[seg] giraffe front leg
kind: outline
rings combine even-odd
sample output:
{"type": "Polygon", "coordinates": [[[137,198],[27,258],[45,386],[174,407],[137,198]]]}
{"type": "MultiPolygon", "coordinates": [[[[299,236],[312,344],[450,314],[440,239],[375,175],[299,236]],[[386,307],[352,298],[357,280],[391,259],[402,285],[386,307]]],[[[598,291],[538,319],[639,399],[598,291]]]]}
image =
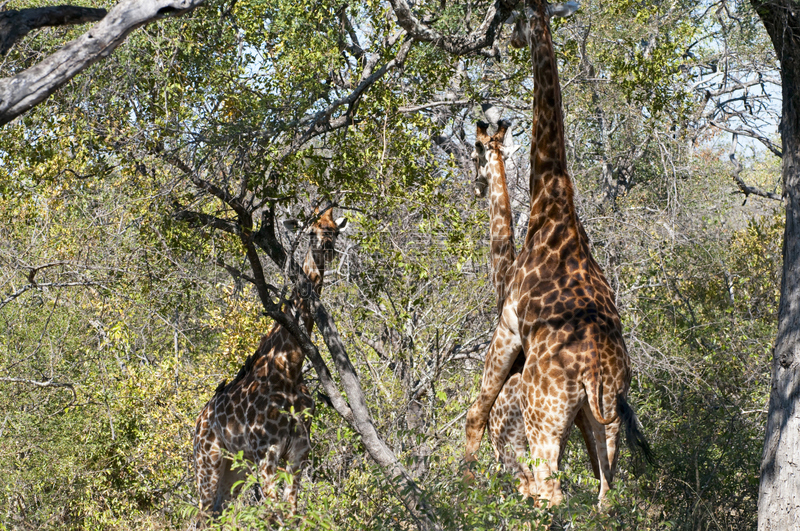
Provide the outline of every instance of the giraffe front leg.
{"type": "MultiPolygon", "coordinates": [[[[501,319],[493,337],[486,359],[479,396],[468,411],[465,425],[466,435],[465,462],[469,463],[476,460],[476,456],[483,436],[491,409],[516,358],[517,353],[521,347],[519,336],[503,324],[505,320],[501,319]]],[[[470,480],[474,478],[468,469],[465,473],[465,479],[470,480]]]]}
{"type": "Polygon", "coordinates": [[[263,458],[259,459],[258,468],[259,479],[261,483],[261,489],[263,500],[268,498],[274,501],[277,499],[276,486],[276,480],[275,476],[277,471],[278,459],[278,452],[276,447],[273,445],[268,449],[263,458]]]}
{"type": "Polygon", "coordinates": [[[223,458],[220,444],[218,439],[208,425],[208,421],[201,418],[197,427],[194,442],[194,451],[197,486],[198,484],[199,506],[201,516],[208,513],[212,515],[219,510],[215,505],[219,482],[222,475],[223,458]]]}
{"type": "Polygon", "coordinates": [[[521,383],[521,374],[517,373],[510,376],[504,385],[491,411],[488,423],[490,439],[495,450],[496,456],[519,481],[518,491],[525,497],[529,496],[531,491],[534,487],[534,481],[531,471],[524,462],[526,456],[527,444],[523,415],[524,405],[524,399],[521,383]]]}
{"type": "Polygon", "coordinates": [[[288,481],[285,487],[283,498],[290,506],[292,515],[297,514],[297,498],[301,477],[302,470],[307,462],[311,447],[309,432],[310,430],[310,418],[302,420],[297,420],[296,429],[287,457],[286,471],[288,475],[288,481]]]}

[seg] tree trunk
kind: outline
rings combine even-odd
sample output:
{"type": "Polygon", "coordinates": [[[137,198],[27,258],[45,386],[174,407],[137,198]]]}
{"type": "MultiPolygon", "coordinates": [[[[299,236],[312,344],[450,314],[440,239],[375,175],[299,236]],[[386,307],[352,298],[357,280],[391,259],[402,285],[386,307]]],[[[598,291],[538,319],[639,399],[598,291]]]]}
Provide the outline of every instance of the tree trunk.
{"type": "Polygon", "coordinates": [[[800,528],[800,408],[798,404],[800,397],[800,92],[800,4],[795,0],[750,0],[765,26],[774,46],[781,65],[782,91],[782,118],[781,122],[783,187],[786,209],[786,222],[783,246],[783,269],[778,321],[778,333],[773,354],[771,391],[761,468],[758,507],[758,531],[780,531],[800,528]]]}

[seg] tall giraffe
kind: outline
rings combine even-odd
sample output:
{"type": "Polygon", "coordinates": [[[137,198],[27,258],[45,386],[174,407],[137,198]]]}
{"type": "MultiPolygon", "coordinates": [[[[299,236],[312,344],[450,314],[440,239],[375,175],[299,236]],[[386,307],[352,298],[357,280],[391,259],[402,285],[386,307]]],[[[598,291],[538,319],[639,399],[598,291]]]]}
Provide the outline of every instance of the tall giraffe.
{"type": "MultiPolygon", "coordinates": [[[[534,106],[531,148],[531,211],[526,239],[514,263],[503,309],[487,355],[479,395],[467,413],[465,458],[468,463],[475,460],[491,409],[521,349],[526,353],[521,385],[524,399],[524,423],[531,454],[536,463],[531,494],[556,506],[563,498],[559,480],[552,477],[556,471],[573,422],[582,410],[591,439],[587,445],[595,447],[600,473],[599,498],[601,505],[610,487],[617,458],[620,429],[624,423],[630,441],[647,454],[649,449],[636,425],[635,415],[625,400],[631,379],[630,366],[612,290],[590,252],[588,238],[574,209],[572,184],[567,171],[560,89],[545,0],[528,0],[530,44],[534,76],[534,106]]],[[[518,31],[511,43],[521,41],[518,31]]]]}
{"type": "MultiPolygon", "coordinates": [[[[505,166],[505,161],[518,148],[509,143],[511,123],[501,119],[497,125],[497,130],[491,137],[488,133],[489,124],[477,122],[475,149],[472,154],[477,170],[475,194],[482,197],[489,191],[490,239],[490,250],[493,283],[496,289],[498,314],[501,315],[507,287],[511,282],[509,275],[513,268],[516,253],[514,245],[511,206],[508,193],[505,166]]],[[[525,357],[520,348],[514,363],[490,412],[488,419],[489,437],[497,457],[519,480],[519,490],[524,495],[530,495],[534,482],[533,475],[524,461],[527,445],[523,416],[525,402],[523,394],[522,375],[525,357]]],[[[574,421],[583,435],[595,477],[599,479],[597,457],[590,429],[583,412],[579,411],[574,421]]]]}
{"type": "MultiPolygon", "coordinates": [[[[262,339],[256,351],[249,356],[233,381],[221,383],[198,417],[194,439],[194,453],[201,511],[220,512],[235,482],[242,479],[242,474],[231,470],[227,455],[243,451],[243,457],[257,464],[262,496],[276,498],[275,476],[279,462],[286,461],[286,471],[293,476],[284,491],[284,499],[296,510],[299,476],[310,451],[310,416],[314,410],[314,403],[303,381],[302,370],[304,356],[297,342],[288,330],[276,323],[262,339]]],[[[345,217],[334,221],[331,209],[327,209],[309,228],[310,243],[302,268],[313,284],[314,296],[320,296],[326,261],[332,260],[337,237],[347,226],[345,217]]],[[[296,291],[284,312],[302,323],[310,336],[314,323],[307,300],[296,291]]],[[[297,221],[283,222],[291,232],[298,228],[297,221]]]]}

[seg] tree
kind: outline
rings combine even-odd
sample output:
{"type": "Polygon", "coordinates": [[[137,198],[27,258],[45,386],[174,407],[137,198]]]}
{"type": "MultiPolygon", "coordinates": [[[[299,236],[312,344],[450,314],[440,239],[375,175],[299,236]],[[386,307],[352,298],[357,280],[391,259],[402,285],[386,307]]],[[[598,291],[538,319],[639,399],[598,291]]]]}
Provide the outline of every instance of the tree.
{"type": "Polygon", "coordinates": [[[796,480],[800,474],[800,367],[800,248],[800,10],[800,5],[794,0],[750,0],[753,6],[763,22],[781,65],[782,109],[780,130],[782,145],[782,169],[786,222],[783,240],[783,264],[778,321],[778,333],[773,353],[772,378],[765,440],[760,475],[758,514],[758,529],[764,531],[797,528],[800,511],[800,483],[796,480]]]}
{"type": "MultiPolygon", "coordinates": [[[[515,528],[539,513],[520,499],[487,453],[478,487],[466,489],[457,482],[464,410],[474,395],[494,314],[486,270],[486,208],[472,198],[474,122],[489,101],[515,120],[515,141],[525,146],[529,129],[530,56],[506,49],[508,2],[375,1],[351,4],[314,0],[215,0],[181,17],[168,17],[129,34],[124,44],[2,130],[0,155],[0,254],[0,424],[3,509],[13,525],[41,528],[79,526],[132,528],[149,518],[157,526],[186,527],[180,509],[194,497],[188,444],[196,415],[220,379],[231,377],[274,319],[266,317],[302,277],[290,258],[297,244],[279,229],[285,215],[309,220],[314,204],[332,201],[354,222],[322,300],[320,335],[307,348],[306,382],[319,397],[312,438],[314,460],[299,503],[309,526],[320,513],[342,529],[405,529],[429,525],[416,496],[445,528],[515,528]],[[64,434],[82,433],[75,445],[64,434]]],[[[619,517],[628,527],[752,529],[757,486],[753,478],[763,433],[767,349],[775,334],[774,233],[782,228],[759,197],[742,206],[727,163],[727,130],[756,135],[771,90],[762,91],[758,74],[746,80],[752,94],[736,92],[751,53],[765,83],[774,78],[753,11],[730,13],[690,0],[652,3],[586,0],[576,18],[553,21],[564,84],[569,156],[581,212],[598,258],[617,291],[635,376],[631,395],[652,442],[665,453],[661,468],[634,482],[635,465],[624,454],[620,462],[619,517]]],[[[9,51],[2,66],[5,76],[21,73],[79,30],[32,32],[9,51]]],[[[595,518],[581,499],[587,493],[585,453],[570,440],[564,462],[574,527],[595,518]]],[[[747,184],[773,189],[773,158],[742,153],[740,175],[747,184]]],[[[516,212],[527,211],[527,157],[521,149],[509,171],[516,212]]]]}

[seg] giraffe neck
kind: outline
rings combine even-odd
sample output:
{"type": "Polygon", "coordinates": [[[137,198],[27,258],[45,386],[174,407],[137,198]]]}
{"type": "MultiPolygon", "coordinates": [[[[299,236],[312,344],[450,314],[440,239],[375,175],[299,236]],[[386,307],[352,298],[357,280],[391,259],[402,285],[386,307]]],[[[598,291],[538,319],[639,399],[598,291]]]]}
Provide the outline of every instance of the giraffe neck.
{"type": "Polygon", "coordinates": [[[515,259],[515,251],[513,236],[511,207],[508,193],[503,155],[500,147],[493,147],[494,159],[490,165],[489,180],[490,190],[489,203],[490,225],[490,245],[493,279],[496,291],[498,312],[501,312],[507,293],[508,277],[511,266],[515,259]]]}
{"type": "Polygon", "coordinates": [[[561,227],[555,234],[559,240],[572,238],[581,239],[573,202],[574,191],[567,170],[561,92],[551,34],[544,0],[529,0],[533,11],[530,18],[530,42],[534,79],[534,113],[531,150],[531,173],[530,178],[531,212],[526,240],[526,247],[533,245],[539,232],[549,225],[561,227]]]}
{"type": "Polygon", "coordinates": [[[313,330],[314,322],[309,302],[311,297],[319,297],[321,293],[325,269],[325,263],[324,252],[309,249],[305,257],[303,265],[303,270],[311,282],[313,290],[313,294],[301,293],[295,292],[294,300],[294,304],[298,309],[298,313],[304,325],[309,336],[313,330]]]}
{"type": "MultiPolygon", "coordinates": [[[[280,375],[288,382],[296,383],[301,380],[304,355],[294,338],[288,330],[276,323],[271,330],[263,339],[255,355],[260,359],[260,366],[257,370],[259,376],[273,379],[280,375]]],[[[320,295],[324,274],[324,254],[315,252],[309,249],[303,262],[303,270],[311,282],[313,294],[302,293],[298,290],[294,290],[292,303],[284,310],[288,316],[293,319],[297,317],[310,337],[314,324],[309,301],[311,297],[316,297],[320,295]]]]}

